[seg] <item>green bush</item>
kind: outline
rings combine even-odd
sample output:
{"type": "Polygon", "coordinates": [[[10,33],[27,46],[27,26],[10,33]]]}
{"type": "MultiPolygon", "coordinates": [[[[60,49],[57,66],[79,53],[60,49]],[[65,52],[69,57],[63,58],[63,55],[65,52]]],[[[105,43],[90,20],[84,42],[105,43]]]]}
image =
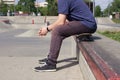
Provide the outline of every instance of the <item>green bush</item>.
{"type": "Polygon", "coordinates": [[[116,23],[120,23],[120,19],[111,19],[116,23]]]}
{"type": "Polygon", "coordinates": [[[115,40],[120,42],[120,32],[114,32],[107,31],[103,32],[97,32],[108,37],[115,40]]]}

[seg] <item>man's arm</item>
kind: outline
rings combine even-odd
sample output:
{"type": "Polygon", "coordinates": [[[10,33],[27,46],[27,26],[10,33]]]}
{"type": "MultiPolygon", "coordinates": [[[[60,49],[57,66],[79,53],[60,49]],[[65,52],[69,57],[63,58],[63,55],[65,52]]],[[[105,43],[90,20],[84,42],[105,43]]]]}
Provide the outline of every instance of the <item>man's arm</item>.
{"type": "Polygon", "coordinates": [[[41,28],[39,31],[39,35],[41,36],[45,36],[48,32],[49,31],[60,25],[62,25],[66,23],[66,15],[62,14],[60,14],[59,13],[58,18],[54,23],[50,25],[46,28],[46,27],[41,28]]]}
{"type": "Polygon", "coordinates": [[[55,27],[60,26],[58,25],[62,25],[66,23],[66,15],[62,14],[59,14],[58,17],[57,21],[56,21],[52,24],[48,26],[48,29],[51,30],[55,27]]]}

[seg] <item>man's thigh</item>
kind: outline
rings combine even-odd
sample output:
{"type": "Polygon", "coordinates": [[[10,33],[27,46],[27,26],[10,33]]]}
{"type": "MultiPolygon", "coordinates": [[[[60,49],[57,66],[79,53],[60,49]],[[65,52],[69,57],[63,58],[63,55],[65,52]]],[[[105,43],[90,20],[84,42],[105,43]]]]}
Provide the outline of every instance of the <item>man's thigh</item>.
{"type": "Polygon", "coordinates": [[[58,29],[60,34],[61,35],[65,36],[69,36],[83,33],[87,33],[90,32],[90,29],[81,24],[80,21],[74,21],[70,22],[64,25],[58,27],[60,28],[58,29]]]}

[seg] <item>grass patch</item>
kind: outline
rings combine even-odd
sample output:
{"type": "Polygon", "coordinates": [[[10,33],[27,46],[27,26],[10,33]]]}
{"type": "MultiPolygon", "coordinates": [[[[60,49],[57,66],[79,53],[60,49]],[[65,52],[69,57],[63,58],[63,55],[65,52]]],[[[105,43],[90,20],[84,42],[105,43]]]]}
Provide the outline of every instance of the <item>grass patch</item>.
{"type": "Polygon", "coordinates": [[[118,23],[120,23],[120,19],[113,19],[112,18],[113,22],[118,23]]]}
{"type": "Polygon", "coordinates": [[[106,36],[107,37],[108,37],[115,40],[120,42],[120,32],[114,32],[107,31],[103,32],[97,32],[99,33],[106,36]]]}

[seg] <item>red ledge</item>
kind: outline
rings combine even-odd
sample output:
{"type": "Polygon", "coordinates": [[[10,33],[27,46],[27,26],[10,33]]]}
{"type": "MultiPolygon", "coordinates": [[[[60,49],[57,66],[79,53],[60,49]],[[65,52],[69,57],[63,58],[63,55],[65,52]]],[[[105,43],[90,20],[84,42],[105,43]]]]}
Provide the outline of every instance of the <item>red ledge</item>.
{"type": "Polygon", "coordinates": [[[0,22],[5,22],[6,23],[7,22],[8,24],[9,20],[0,20],[0,22]]]}
{"type": "Polygon", "coordinates": [[[120,80],[120,77],[116,76],[117,77],[112,77],[107,80],[120,80]]]}
{"type": "Polygon", "coordinates": [[[107,64],[106,63],[98,54],[95,53],[97,53],[93,48],[92,46],[94,45],[91,45],[87,42],[80,42],[79,45],[79,47],[82,52],[82,53],[86,60],[89,66],[93,72],[94,76],[95,74],[96,80],[120,80],[120,78],[118,74],[107,64]]]}

